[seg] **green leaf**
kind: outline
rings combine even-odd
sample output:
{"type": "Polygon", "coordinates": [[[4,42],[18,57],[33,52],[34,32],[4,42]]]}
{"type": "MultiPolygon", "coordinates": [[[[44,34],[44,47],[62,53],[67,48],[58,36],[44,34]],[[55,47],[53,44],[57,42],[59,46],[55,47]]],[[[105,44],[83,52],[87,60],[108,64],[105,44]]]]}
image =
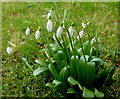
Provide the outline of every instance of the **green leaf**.
{"type": "Polygon", "coordinates": [[[83,91],[82,96],[85,98],[93,98],[94,96],[94,92],[90,90],[86,89],[88,88],[83,87],[83,91]]]}
{"type": "Polygon", "coordinates": [[[85,81],[86,79],[85,84],[87,87],[91,86],[92,83],[94,79],[95,75],[95,63],[93,62],[88,62],[87,65],[87,72],[86,70],[87,74],[85,79],[85,81]]]}
{"type": "Polygon", "coordinates": [[[52,83],[48,83],[45,85],[51,88],[51,89],[55,89],[54,84],[52,83]]]}
{"type": "Polygon", "coordinates": [[[67,89],[66,85],[62,82],[57,80],[55,80],[54,79],[53,84],[55,84],[55,88],[57,88],[57,91],[61,93],[61,94],[65,94],[67,90],[67,89]]]}
{"type": "Polygon", "coordinates": [[[95,91],[95,97],[103,98],[104,97],[104,93],[103,93],[99,91],[95,88],[94,87],[95,91]]]}
{"type": "Polygon", "coordinates": [[[96,83],[94,83],[96,87],[101,87],[103,85],[107,78],[109,74],[108,70],[104,68],[100,70],[99,69],[99,73],[97,81],[94,82],[96,83]]]}
{"type": "Polygon", "coordinates": [[[55,85],[56,86],[60,85],[61,84],[63,83],[57,80],[53,80],[53,82],[55,85]]]}
{"type": "Polygon", "coordinates": [[[70,75],[75,79],[79,78],[78,77],[78,68],[77,70],[78,65],[77,67],[79,61],[78,60],[76,56],[76,58],[73,56],[72,55],[70,62],[70,75]]]}
{"type": "Polygon", "coordinates": [[[42,72],[46,70],[48,70],[48,68],[46,67],[40,67],[36,69],[33,73],[33,75],[37,75],[42,72]]]}
{"type": "Polygon", "coordinates": [[[67,12],[65,8],[64,13],[64,18],[63,16],[64,19],[62,20],[65,20],[67,16],[67,12]]]}
{"type": "Polygon", "coordinates": [[[51,47],[53,51],[56,51],[60,48],[56,45],[58,44],[50,44],[50,48],[51,47]]]}
{"type": "Polygon", "coordinates": [[[68,82],[71,86],[78,85],[80,89],[81,91],[82,89],[82,87],[79,82],[74,79],[74,78],[70,76],[69,78],[68,76],[68,82]]]}
{"type": "Polygon", "coordinates": [[[53,64],[49,64],[48,67],[52,74],[54,75],[55,79],[58,79],[58,74],[53,64]]]}
{"type": "Polygon", "coordinates": [[[65,53],[64,55],[63,50],[62,52],[61,50],[57,52],[53,57],[56,61],[57,62],[62,62],[60,61],[65,60],[65,53]]]}
{"type": "Polygon", "coordinates": [[[106,82],[105,83],[106,86],[109,86],[115,82],[116,81],[112,79],[112,77],[115,72],[115,67],[114,67],[110,70],[109,75],[106,82]]]}
{"type": "MultiPolygon", "coordinates": [[[[78,75],[76,76],[76,80],[79,81],[79,82],[82,86],[86,84],[84,83],[87,81],[85,81],[87,73],[87,68],[88,70],[86,63],[86,62],[81,59],[80,59],[78,63],[76,64],[78,64],[77,67],[78,75]]],[[[76,74],[76,71],[75,72],[76,74]]]]}
{"type": "Polygon", "coordinates": [[[69,88],[67,91],[68,94],[75,93],[77,92],[73,89],[75,88],[69,88]]]}
{"type": "MultiPolygon", "coordinates": [[[[64,67],[60,72],[59,76],[59,80],[65,83],[66,83],[68,76],[68,71],[66,67],[64,67]]],[[[67,67],[68,67],[68,66],[67,65],[67,67]]]]}
{"type": "Polygon", "coordinates": [[[95,62],[97,61],[98,62],[103,62],[103,60],[99,58],[94,58],[90,61],[95,62]]]}
{"type": "Polygon", "coordinates": [[[89,58],[88,54],[87,56],[86,54],[84,59],[84,55],[83,54],[80,58],[80,60],[85,61],[85,57],[87,62],[88,62],[89,58]]]}
{"type": "Polygon", "coordinates": [[[77,51],[79,55],[82,55],[83,54],[82,49],[83,48],[79,48],[77,51]]]}
{"type": "Polygon", "coordinates": [[[115,66],[111,69],[108,79],[111,79],[113,75],[115,72],[115,66]]]}
{"type": "Polygon", "coordinates": [[[90,53],[90,43],[91,42],[87,41],[83,44],[84,48],[84,53],[85,55],[89,55],[90,53]]]}

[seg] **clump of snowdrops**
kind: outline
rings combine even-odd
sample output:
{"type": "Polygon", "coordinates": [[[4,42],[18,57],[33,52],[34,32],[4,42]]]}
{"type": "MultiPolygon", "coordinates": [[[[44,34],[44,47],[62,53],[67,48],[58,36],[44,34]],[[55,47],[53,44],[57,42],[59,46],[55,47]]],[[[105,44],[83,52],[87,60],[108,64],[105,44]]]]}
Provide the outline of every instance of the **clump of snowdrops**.
{"type": "MultiPolygon", "coordinates": [[[[45,71],[50,71],[54,78],[55,79],[51,82],[46,83],[46,86],[56,91],[56,97],[72,97],[76,98],[78,97],[91,98],[98,97],[102,98],[105,96],[104,92],[105,91],[101,89],[104,87],[110,86],[114,81],[112,77],[114,73],[115,69],[115,67],[114,66],[106,67],[107,63],[100,58],[100,51],[102,50],[102,46],[99,41],[97,31],[95,34],[95,38],[94,36],[92,40],[89,34],[89,39],[84,41],[83,43],[82,38],[84,38],[86,34],[84,32],[86,28],[91,24],[88,23],[86,24],[82,22],[82,27],[83,27],[81,31],[79,31],[75,23],[69,24],[67,22],[67,13],[65,9],[64,13],[63,20],[61,23],[55,22],[58,27],[57,29],[53,31],[53,25],[54,27],[52,20],[55,20],[54,14],[52,13],[54,9],[50,10],[47,16],[48,21],[47,22],[46,28],[48,32],[52,35],[53,35],[54,43],[50,43],[49,39],[45,36],[40,27],[36,30],[35,37],[38,41],[41,38],[45,43],[45,48],[43,48],[43,52],[45,53],[46,61],[36,60],[36,63],[40,64],[39,66],[33,73],[35,76],[45,71]],[[66,32],[66,35],[62,35],[65,34],[66,32]]],[[[25,32],[26,35],[30,35],[30,27],[27,27],[26,31],[25,32]]],[[[6,52],[11,53],[11,48],[8,48],[6,52]]],[[[26,61],[25,59],[22,60],[26,61]]]]}

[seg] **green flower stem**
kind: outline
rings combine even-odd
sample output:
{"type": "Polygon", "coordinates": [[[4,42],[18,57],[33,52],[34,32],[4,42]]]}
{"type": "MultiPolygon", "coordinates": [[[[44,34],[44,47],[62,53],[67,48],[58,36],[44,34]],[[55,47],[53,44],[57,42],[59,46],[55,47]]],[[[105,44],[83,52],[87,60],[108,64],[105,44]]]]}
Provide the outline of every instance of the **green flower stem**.
{"type": "Polygon", "coordinates": [[[63,46],[60,42],[56,35],[55,34],[55,39],[56,39],[60,47],[63,49],[63,46]]]}
{"type": "Polygon", "coordinates": [[[83,55],[85,60],[86,65],[87,64],[85,55],[83,47],[81,38],[78,31],[77,27],[75,26],[77,33],[79,37],[80,44],[82,48],[83,55]]]}
{"type": "Polygon", "coordinates": [[[74,56],[75,60],[76,58],[76,57],[75,54],[76,56],[75,52],[72,41],[72,37],[71,39],[70,34],[68,30],[69,29],[66,29],[69,37],[70,42],[72,49],[74,56]]]}
{"type": "MultiPolygon", "coordinates": [[[[66,52],[69,58],[70,61],[70,56],[67,48],[63,37],[62,35],[63,43],[63,45],[61,44],[59,40],[56,36],[55,34],[55,37],[60,47],[62,48],[63,52],[66,52]],[[63,48],[63,46],[64,46],[64,47],[63,48]]],[[[68,65],[67,61],[66,59],[66,62],[68,65]]],[[[69,68],[67,67],[66,67],[67,69],[69,68]]]]}
{"type": "MultiPolygon", "coordinates": [[[[70,62],[70,54],[68,50],[64,39],[63,36],[61,36],[63,41],[64,49],[64,53],[65,51],[68,57],[70,62]]],[[[66,59],[66,63],[69,65],[67,62],[67,58],[64,59],[66,59]]],[[[67,67],[66,65],[67,69],[69,68],[67,67]]]]}

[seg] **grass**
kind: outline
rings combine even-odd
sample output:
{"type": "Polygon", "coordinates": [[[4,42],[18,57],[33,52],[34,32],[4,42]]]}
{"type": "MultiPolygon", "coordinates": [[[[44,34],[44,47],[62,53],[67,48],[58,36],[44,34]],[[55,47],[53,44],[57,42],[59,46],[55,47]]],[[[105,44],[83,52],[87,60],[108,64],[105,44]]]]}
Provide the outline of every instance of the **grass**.
{"type": "MultiPolygon", "coordinates": [[[[118,3],[84,3],[63,3],[61,2],[57,3],[31,2],[23,2],[15,2],[7,3],[9,2],[6,2],[2,3],[2,96],[5,97],[20,97],[24,96],[37,97],[43,97],[50,96],[54,97],[54,91],[53,93],[49,93],[50,89],[45,87],[45,83],[52,79],[52,75],[49,75],[49,73],[44,73],[41,75],[36,76],[36,77],[32,75],[33,73],[32,69],[35,70],[38,66],[38,65],[34,63],[35,59],[35,58],[44,60],[44,56],[45,54],[41,52],[44,43],[41,39],[36,41],[34,37],[35,31],[37,30],[38,26],[41,26],[42,30],[42,32],[46,34],[50,40],[52,38],[51,34],[48,34],[46,27],[47,19],[41,16],[46,14],[49,12],[44,8],[50,9],[54,6],[54,12],[57,12],[59,19],[60,23],[61,22],[63,18],[64,9],[66,9],[69,15],[70,20],[68,21],[69,25],[73,22],[77,25],[79,30],[81,30],[82,29],[81,22],[87,22],[91,21],[90,27],[86,30],[86,34],[90,33],[91,37],[94,37],[96,29],[98,30],[98,35],[102,44],[103,44],[103,49],[101,55],[102,58],[111,64],[114,55],[113,52],[117,50],[118,46],[117,38],[118,28],[118,3]],[[13,48],[14,52],[11,56],[6,53],[6,49],[8,45],[8,41],[12,42],[12,43],[17,45],[18,46],[13,48]],[[27,38],[25,35],[25,30],[28,24],[30,24],[32,32],[27,38]],[[30,65],[30,69],[27,65],[26,66],[23,60],[20,58],[24,57],[28,59],[30,65]]],[[[108,97],[113,97],[117,98],[120,97],[119,94],[120,89],[119,82],[119,77],[118,73],[119,69],[119,60],[118,55],[116,61],[117,66],[116,68],[116,72],[114,76],[117,82],[111,87],[110,88],[108,93],[108,97]],[[112,92],[111,89],[116,89],[112,92]]],[[[56,31],[57,27],[54,27],[54,31],[56,31]]]]}

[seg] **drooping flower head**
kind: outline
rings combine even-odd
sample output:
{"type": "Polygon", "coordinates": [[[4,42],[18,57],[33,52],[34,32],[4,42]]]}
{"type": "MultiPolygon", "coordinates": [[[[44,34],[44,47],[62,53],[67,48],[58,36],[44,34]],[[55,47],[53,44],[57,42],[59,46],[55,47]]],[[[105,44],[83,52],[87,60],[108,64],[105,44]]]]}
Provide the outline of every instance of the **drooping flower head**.
{"type": "MultiPolygon", "coordinates": [[[[75,31],[74,27],[74,23],[72,23],[72,24],[69,28],[68,30],[71,38],[72,35],[73,37],[73,35],[75,31]]],[[[68,34],[67,32],[67,37],[69,37],[68,34]]]]}
{"type": "Polygon", "coordinates": [[[56,36],[59,37],[62,35],[63,31],[63,23],[61,23],[57,30],[56,36]]]}
{"type": "Polygon", "coordinates": [[[28,35],[30,34],[30,29],[29,25],[26,29],[25,34],[28,35]]]}
{"type": "Polygon", "coordinates": [[[51,32],[52,30],[52,23],[51,16],[48,18],[47,27],[48,32],[51,32]]]}
{"type": "Polygon", "coordinates": [[[13,52],[12,47],[10,47],[8,46],[6,50],[7,53],[10,54],[13,52]]]}
{"type": "Polygon", "coordinates": [[[82,27],[85,28],[86,26],[86,25],[83,21],[82,23],[82,27]]]}
{"type": "Polygon", "coordinates": [[[81,30],[79,33],[79,37],[78,35],[77,38],[78,40],[80,35],[80,38],[83,38],[84,36],[84,30],[81,30]]]}
{"type": "Polygon", "coordinates": [[[96,37],[92,38],[91,43],[92,45],[95,41],[96,43],[96,38],[94,38],[96,37]]]}
{"type": "Polygon", "coordinates": [[[35,38],[38,39],[40,38],[40,34],[41,28],[39,26],[35,34],[35,38]]]}
{"type": "Polygon", "coordinates": [[[53,7],[52,8],[49,12],[48,11],[47,18],[48,18],[52,15],[53,7]]]}

